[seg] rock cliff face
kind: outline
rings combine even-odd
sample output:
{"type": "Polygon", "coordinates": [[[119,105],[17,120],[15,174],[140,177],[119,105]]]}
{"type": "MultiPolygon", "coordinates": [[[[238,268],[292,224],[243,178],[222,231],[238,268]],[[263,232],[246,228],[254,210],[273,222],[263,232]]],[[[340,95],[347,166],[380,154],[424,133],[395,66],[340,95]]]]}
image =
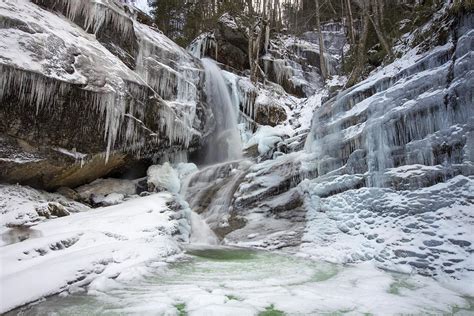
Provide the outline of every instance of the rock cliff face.
{"type": "MultiPolygon", "coordinates": [[[[271,46],[266,55],[262,56],[262,63],[268,80],[276,83],[282,86],[284,90],[293,95],[300,97],[308,97],[313,95],[318,92],[318,87],[323,86],[324,82],[321,77],[320,65],[319,38],[315,32],[305,32],[302,37],[287,36],[281,35],[271,42],[271,46]]],[[[339,23],[330,23],[324,25],[323,38],[325,43],[326,51],[325,56],[330,74],[334,76],[340,74],[340,67],[342,59],[344,47],[346,43],[345,30],[343,25],[339,23]]]]}
{"type": "Polygon", "coordinates": [[[0,178],[5,181],[26,183],[49,189],[65,185],[74,186],[93,180],[138,157],[159,157],[197,148],[206,132],[207,109],[201,99],[200,87],[202,80],[200,63],[185,51],[152,27],[140,23],[135,19],[139,14],[132,8],[114,1],[21,0],[17,1],[5,1],[0,4],[0,69],[0,115],[1,169],[0,178]]]}

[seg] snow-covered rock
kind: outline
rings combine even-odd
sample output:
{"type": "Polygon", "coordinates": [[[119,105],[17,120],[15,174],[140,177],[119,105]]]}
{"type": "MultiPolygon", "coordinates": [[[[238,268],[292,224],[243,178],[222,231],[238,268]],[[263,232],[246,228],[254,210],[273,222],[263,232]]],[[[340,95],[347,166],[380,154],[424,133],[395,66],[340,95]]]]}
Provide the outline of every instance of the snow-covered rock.
{"type": "Polygon", "coordinates": [[[287,136],[287,132],[282,128],[278,128],[265,125],[264,126],[260,126],[250,140],[245,144],[245,148],[248,149],[253,146],[257,146],[258,154],[261,156],[266,155],[269,151],[273,149],[277,143],[282,141],[283,137],[287,136]]]}
{"type": "Polygon", "coordinates": [[[111,205],[118,204],[126,198],[137,194],[137,181],[108,178],[106,179],[98,179],[89,184],[78,187],[76,190],[82,200],[95,205],[111,205]]]}
{"type": "Polygon", "coordinates": [[[0,110],[1,178],[14,182],[29,183],[36,186],[51,188],[62,186],[74,186],[89,182],[132,160],[138,155],[155,157],[198,147],[206,125],[207,111],[197,88],[201,83],[201,68],[199,63],[183,49],[152,27],[139,23],[125,5],[114,0],[100,1],[85,0],[65,1],[33,0],[8,0],[0,3],[0,18],[2,22],[0,50],[0,100],[2,104],[0,110]]]}
{"type": "MultiPolygon", "coordinates": [[[[402,271],[412,271],[431,276],[436,276],[440,278],[451,277],[457,280],[472,279],[472,253],[473,236],[469,232],[474,222],[472,212],[474,208],[473,199],[474,178],[470,177],[458,176],[443,183],[412,191],[406,190],[401,191],[385,188],[359,188],[361,183],[354,182],[352,188],[347,187],[349,181],[355,181],[354,176],[336,176],[331,183],[328,178],[302,182],[301,187],[306,195],[305,204],[308,209],[308,221],[303,240],[302,251],[315,257],[336,262],[356,262],[375,260],[381,267],[402,271]]],[[[474,288],[470,287],[465,290],[471,294],[474,288]]]]}
{"type": "Polygon", "coordinates": [[[162,165],[154,165],[149,167],[147,171],[147,180],[150,191],[161,191],[165,190],[174,193],[179,193],[181,186],[180,177],[178,172],[172,167],[170,163],[167,162],[162,165]]]}
{"type": "MultiPolygon", "coordinates": [[[[39,191],[29,187],[17,185],[0,185],[0,231],[3,235],[9,228],[27,229],[36,225],[52,215],[57,215],[57,209],[61,207],[61,211],[64,215],[64,210],[69,213],[75,213],[89,210],[89,207],[58,194],[39,191]]],[[[1,240],[0,245],[7,242],[8,241],[1,240]]]]}

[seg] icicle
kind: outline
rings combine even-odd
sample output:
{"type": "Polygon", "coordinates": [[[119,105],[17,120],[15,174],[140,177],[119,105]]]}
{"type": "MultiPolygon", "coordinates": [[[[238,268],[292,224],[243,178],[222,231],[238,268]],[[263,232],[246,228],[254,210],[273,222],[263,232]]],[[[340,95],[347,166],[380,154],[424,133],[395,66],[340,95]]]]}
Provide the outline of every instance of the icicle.
{"type": "MultiPolygon", "coordinates": [[[[195,65],[190,58],[180,51],[177,46],[175,51],[173,46],[170,50],[161,46],[157,46],[157,43],[163,43],[166,39],[161,35],[155,33],[151,34],[143,28],[137,28],[136,33],[140,39],[139,46],[139,55],[137,61],[137,72],[144,80],[163,100],[160,101],[159,117],[161,129],[160,131],[168,140],[169,145],[178,144],[188,149],[193,137],[199,134],[193,127],[199,95],[197,87],[201,80],[201,70],[197,69],[195,65]],[[170,54],[176,54],[176,56],[170,56],[170,54]],[[169,64],[165,64],[168,60],[169,64]]],[[[172,43],[169,45],[176,45],[172,43]]]]}
{"type": "Polygon", "coordinates": [[[65,12],[68,18],[72,21],[79,17],[84,18],[84,30],[93,32],[95,35],[103,25],[111,25],[117,34],[126,38],[132,35],[134,31],[133,23],[128,16],[127,16],[117,8],[115,3],[111,2],[102,3],[102,2],[91,0],[55,0],[56,4],[60,4],[61,7],[65,9],[65,12]]]}
{"type": "Polygon", "coordinates": [[[210,33],[203,33],[191,42],[187,48],[188,52],[195,57],[200,59],[204,57],[205,57],[207,50],[213,46],[214,46],[216,51],[216,56],[217,54],[217,44],[215,40],[214,35],[210,33]]]}
{"type": "MultiPolygon", "coordinates": [[[[106,92],[97,92],[81,89],[77,86],[73,84],[49,78],[37,73],[16,69],[8,66],[0,65],[0,102],[5,101],[5,97],[12,97],[17,98],[20,105],[27,107],[33,107],[37,116],[41,112],[47,111],[52,112],[56,109],[63,107],[64,97],[68,95],[80,93],[80,98],[83,103],[99,113],[101,118],[99,123],[104,129],[104,140],[106,144],[106,160],[108,160],[110,154],[119,138],[122,124],[127,106],[128,104],[130,113],[135,112],[135,115],[144,116],[144,106],[138,107],[134,107],[130,100],[147,100],[147,95],[146,88],[137,86],[135,87],[130,83],[124,86],[122,90],[131,95],[128,99],[123,92],[118,93],[114,91],[106,92]]],[[[138,131],[134,122],[130,122],[122,138],[123,146],[134,144],[138,137],[138,131]]]]}

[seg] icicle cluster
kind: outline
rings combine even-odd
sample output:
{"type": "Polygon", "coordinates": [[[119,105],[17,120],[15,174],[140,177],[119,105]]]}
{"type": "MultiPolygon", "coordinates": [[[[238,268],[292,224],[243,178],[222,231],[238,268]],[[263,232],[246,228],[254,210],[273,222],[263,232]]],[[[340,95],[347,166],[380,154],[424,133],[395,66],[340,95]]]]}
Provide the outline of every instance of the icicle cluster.
{"type": "MultiPolygon", "coordinates": [[[[460,95],[468,95],[472,81],[465,75],[472,72],[472,66],[467,67],[463,60],[471,53],[459,52],[453,56],[453,45],[448,43],[410,65],[408,61],[400,62],[404,69],[388,75],[383,74],[370,78],[328,102],[315,113],[312,124],[312,129],[306,144],[306,149],[318,156],[318,173],[322,175],[339,168],[346,168],[347,173],[368,173],[367,186],[386,186],[392,177],[389,171],[405,165],[442,166],[442,170],[452,174],[455,165],[463,163],[467,142],[465,137],[472,128],[470,121],[474,116],[472,101],[456,97],[460,95]]],[[[462,44],[463,37],[460,38],[458,46],[462,44]]],[[[441,177],[438,173],[432,177],[441,177]]]]}
{"type": "Polygon", "coordinates": [[[256,86],[251,82],[249,78],[241,77],[227,71],[223,71],[224,77],[229,88],[230,89],[232,102],[235,108],[243,114],[252,120],[254,120],[256,115],[255,101],[258,94],[258,90],[256,86]]]}
{"type": "Polygon", "coordinates": [[[197,58],[201,59],[201,58],[205,57],[207,50],[216,45],[214,35],[211,33],[202,33],[195,39],[193,41],[188,47],[187,49],[190,53],[192,55],[197,58]]]}
{"type": "MultiPolygon", "coordinates": [[[[89,32],[96,33],[100,30],[102,26],[112,27],[116,34],[126,38],[134,34],[133,22],[121,11],[113,1],[107,0],[98,1],[96,0],[54,0],[56,4],[61,8],[68,18],[72,21],[80,18],[83,22],[84,29],[89,32]]],[[[33,0],[41,4],[45,0],[33,0]]]]}
{"type": "Polygon", "coordinates": [[[112,91],[98,92],[83,89],[77,85],[46,77],[40,74],[10,67],[0,64],[0,102],[11,102],[12,98],[21,106],[34,107],[37,115],[41,112],[48,112],[52,113],[62,108],[64,102],[73,96],[101,116],[99,123],[104,129],[104,139],[107,145],[106,156],[107,160],[119,137],[125,146],[133,146],[138,139],[138,132],[140,128],[136,116],[143,118],[145,105],[136,103],[147,100],[148,91],[144,88],[130,83],[124,83],[123,92],[112,91]],[[126,115],[134,119],[129,120],[124,134],[121,136],[122,124],[126,115]]]}
{"type": "Polygon", "coordinates": [[[49,79],[37,73],[20,70],[4,65],[0,65],[0,102],[1,102],[14,91],[16,96],[21,104],[30,104],[35,106],[36,114],[45,107],[54,108],[60,100],[57,96],[60,95],[65,95],[70,86],[68,83],[53,79],[49,79]]]}
{"type": "MultiPolygon", "coordinates": [[[[180,47],[154,29],[139,23],[129,18],[118,4],[111,0],[32,0],[36,3],[60,12],[73,21],[77,23],[86,31],[95,33],[104,31],[115,34],[123,38],[132,37],[134,43],[138,39],[137,47],[139,48],[135,71],[131,70],[92,37],[65,22],[62,26],[63,19],[54,15],[55,27],[48,26],[48,18],[52,16],[49,12],[42,10],[37,20],[46,31],[59,29],[72,36],[64,44],[65,49],[70,48],[82,58],[90,58],[95,62],[94,67],[100,66],[103,57],[105,66],[91,72],[84,63],[88,61],[76,58],[74,66],[74,76],[49,76],[48,70],[49,64],[39,65],[35,68],[27,64],[9,65],[0,65],[0,100],[6,107],[21,106],[39,115],[46,113],[56,114],[60,111],[72,111],[76,108],[86,112],[81,117],[90,117],[97,121],[97,126],[87,126],[81,132],[90,129],[104,131],[105,155],[107,161],[112,151],[122,150],[139,155],[145,150],[165,144],[170,151],[187,149],[195,137],[200,135],[193,127],[196,122],[196,108],[201,96],[198,87],[203,79],[203,74],[193,57],[180,47]],[[95,84],[98,78],[106,80],[95,84]],[[79,42],[73,39],[79,35],[79,42]]],[[[23,18],[31,16],[38,8],[27,1],[22,1],[19,14],[23,18]]],[[[30,54],[27,46],[24,53],[30,54]]],[[[63,56],[58,51],[58,59],[63,56]]]]}
{"type": "Polygon", "coordinates": [[[264,66],[264,72],[266,73],[270,80],[280,85],[288,91],[288,87],[293,90],[296,89],[304,90],[307,95],[311,95],[314,89],[308,81],[306,77],[311,78],[317,85],[318,81],[316,77],[320,77],[315,73],[303,70],[302,65],[289,59],[280,59],[269,57],[268,55],[263,58],[264,66]]]}
{"type": "Polygon", "coordinates": [[[198,134],[193,128],[199,94],[197,87],[201,79],[201,72],[179,49],[175,48],[175,51],[165,49],[157,44],[164,40],[160,34],[154,34],[154,38],[149,37],[150,34],[145,33],[150,30],[141,28],[136,29],[139,40],[139,55],[137,61],[137,72],[145,81],[163,100],[162,104],[159,111],[161,130],[167,137],[170,145],[175,144],[180,144],[188,148],[194,135],[198,134]]]}

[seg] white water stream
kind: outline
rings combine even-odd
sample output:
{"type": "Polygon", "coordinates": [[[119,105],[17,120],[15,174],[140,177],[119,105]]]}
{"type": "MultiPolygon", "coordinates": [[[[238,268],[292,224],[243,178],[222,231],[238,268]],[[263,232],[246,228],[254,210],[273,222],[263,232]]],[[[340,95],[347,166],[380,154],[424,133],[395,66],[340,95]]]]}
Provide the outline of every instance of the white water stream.
{"type": "Polygon", "coordinates": [[[205,82],[205,89],[208,103],[211,107],[213,112],[216,125],[216,130],[210,137],[208,148],[206,155],[205,162],[208,164],[238,159],[242,156],[242,147],[240,135],[238,128],[238,115],[237,110],[233,105],[231,97],[221,70],[213,60],[205,58],[201,60],[205,70],[206,81],[205,82]]]}
{"type": "Polygon", "coordinates": [[[197,182],[204,176],[205,185],[215,180],[214,174],[220,171],[222,166],[228,164],[225,162],[241,158],[242,154],[242,145],[240,135],[238,128],[238,115],[237,110],[233,105],[230,94],[221,70],[213,60],[205,58],[202,61],[205,72],[205,91],[208,104],[211,106],[215,122],[215,131],[210,137],[208,143],[204,161],[208,164],[213,164],[200,171],[188,178],[181,193],[188,202],[191,200],[190,205],[193,211],[191,218],[191,235],[190,242],[196,244],[203,244],[216,245],[219,241],[206,220],[210,220],[214,226],[218,223],[221,217],[225,219],[225,215],[227,212],[233,192],[231,186],[224,186],[226,189],[216,195],[215,201],[212,202],[209,208],[214,216],[210,218],[203,219],[200,215],[195,212],[197,206],[200,202],[195,199],[203,199],[201,193],[203,187],[189,187],[189,181],[197,182]]]}
{"type": "Polygon", "coordinates": [[[193,244],[216,245],[220,242],[217,237],[211,229],[207,223],[200,215],[195,212],[191,212],[191,231],[190,242],[193,244]]]}

